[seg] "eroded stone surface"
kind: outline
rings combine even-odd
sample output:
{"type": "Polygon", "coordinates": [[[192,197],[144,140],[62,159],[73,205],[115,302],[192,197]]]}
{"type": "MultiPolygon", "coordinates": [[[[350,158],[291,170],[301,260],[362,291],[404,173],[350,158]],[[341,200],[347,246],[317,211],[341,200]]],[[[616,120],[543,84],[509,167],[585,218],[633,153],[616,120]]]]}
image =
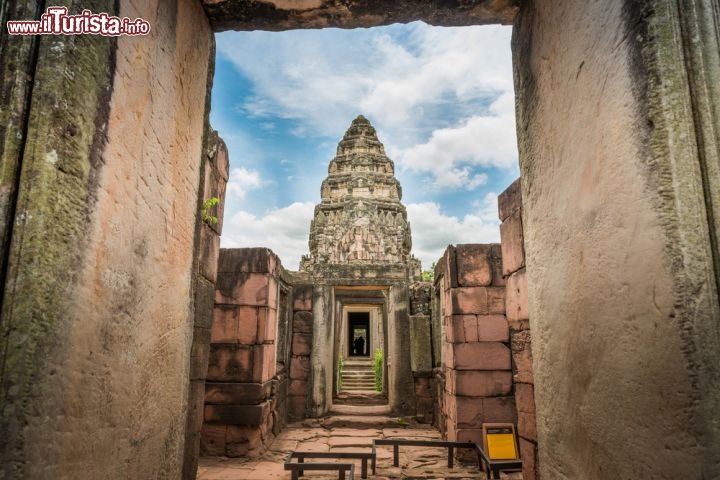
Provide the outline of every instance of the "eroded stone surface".
{"type": "Polygon", "coordinates": [[[271,30],[275,31],[299,28],[314,28],[335,27],[348,28],[369,27],[422,20],[429,24],[443,26],[459,26],[489,24],[511,24],[517,10],[518,0],[483,0],[471,2],[444,2],[440,0],[427,1],[407,0],[346,1],[336,0],[264,0],[249,2],[242,0],[204,0],[203,4],[206,12],[215,31],[232,30],[271,30]]]}

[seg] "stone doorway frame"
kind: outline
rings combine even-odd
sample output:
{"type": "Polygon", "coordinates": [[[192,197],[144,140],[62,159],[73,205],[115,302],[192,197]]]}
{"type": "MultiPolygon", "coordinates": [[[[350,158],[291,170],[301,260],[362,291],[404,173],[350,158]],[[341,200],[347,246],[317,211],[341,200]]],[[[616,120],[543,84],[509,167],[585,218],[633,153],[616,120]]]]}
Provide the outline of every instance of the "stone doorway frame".
{"type": "MultiPolygon", "coordinates": [[[[614,358],[619,378],[599,380],[630,386],[659,377],[663,365],[686,370],[689,381],[682,392],[673,391],[685,416],[672,424],[672,414],[651,422],[668,433],[663,438],[688,438],[678,447],[686,455],[684,462],[650,457],[642,468],[688,465],[681,477],[720,477],[720,399],[712,386],[718,384],[718,283],[720,283],[718,145],[720,144],[718,1],[550,2],[545,0],[479,2],[475,11],[452,2],[375,2],[376,10],[363,10],[365,2],[319,2],[330,9],[310,14],[277,6],[286,2],[254,2],[257,11],[247,11],[247,2],[201,1],[98,2],[109,14],[138,17],[153,21],[153,36],[141,49],[135,41],[79,38],[78,44],[53,47],[52,39],[19,39],[4,65],[15,67],[2,100],[14,107],[2,154],[9,188],[4,191],[3,258],[5,259],[2,334],[22,339],[23,348],[4,353],[8,375],[2,379],[5,412],[0,430],[10,433],[1,458],[9,477],[32,477],[36,469],[62,474],[75,468],[92,475],[115,469],[119,477],[176,478],[182,468],[184,444],[187,479],[194,475],[192,444],[197,425],[197,397],[203,397],[193,381],[201,371],[207,327],[197,313],[212,307],[212,283],[198,276],[201,222],[195,225],[209,144],[200,142],[210,98],[204,90],[212,73],[212,32],[230,28],[279,30],[288,28],[359,27],[422,19],[443,26],[515,21],[514,48],[520,161],[525,180],[522,194],[530,217],[553,202],[551,186],[563,188],[561,175],[547,181],[544,169],[566,158],[583,159],[594,132],[613,133],[610,125],[599,123],[574,138],[574,145],[560,145],[545,100],[561,115],[592,96],[573,96],[567,88],[581,78],[587,86],[605,85],[618,71],[633,71],[636,80],[625,100],[638,109],[620,116],[635,126],[625,133],[639,136],[643,147],[633,162],[645,168],[633,185],[646,196],[639,199],[659,221],[654,228],[668,244],[647,260],[665,264],[661,278],[621,270],[606,273],[661,288],[659,311],[674,307],[669,336],[678,340],[665,351],[669,359],[659,365],[641,351],[633,368],[622,369],[623,363],[614,358]],[[138,213],[124,207],[115,212],[107,199],[114,180],[129,178],[138,183],[127,190],[133,196],[156,177],[180,189],[176,205],[172,196],[155,195],[152,205],[144,205],[155,221],[183,237],[173,263],[147,253],[166,239],[160,235],[134,239],[133,229],[120,221],[138,213]],[[126,391],[126,378],[109,376],[107,384],[96,383],[103,361],[88,362],[68,346],[85,345],[83,338],[107,337],[108,353],[95,349],[94,356],[128,354],[128,376],[143,377],[147,358],[170,351],[175,361],[153,363],[166,387],[142,392],[150,400],[127,410],[120,402],[110,407],[98,400],[126,391]],[[168,323],[162,346],[122,338],[140,328],[143,317],[134,306],[163,312],[145,293],[161,286],[121,269],[134,263],[147,268],[172,269],[182,307],[161,318],[168,323]],[[143,126],[158,154],[152,157],[170,164],[138,163],[127,177],[112,171],[118,161],[133,159],[131,124],[143,126]],[[592,65],[576,52],[588,38],[593,49],[607,53],[605,69],[596,69],[589,80],[582,78],[592,65]],[[139,440],[130,438],[119,452],[110,443],[128,430],[122,424],[158,425],[139,440]],[[113,307],[129,326],[118,333],[91,300],[113,307]],[[628,29],[609,39],[618,22],[587,32],[620,8],[628,29]],[[152,117],[152,107],[178,105],[176,118],[152,117]],[[555,45],[552,37],[563,31],[573,32],[577,41],[555,45]],[[88,428],[78,429],[67,410],[82,412],[88,428]],[[99,438],[86,435],[96,427],[121,424],[99,438]],[[70,377],[61,367],[83,366],[89,374],[70,377]],[[97,452],[87,459],[75,455],[90,441],[97,452]],[[170,170],[178,174],[176,184],[161,175],[170,170]],[[489,4],[504,6],[507,15],[499,15],[489,4]],[[62,215],[53,216],[52,206],[63,206],[62,215]],[[136,101],[153,88],[145,103],[136,101]]],[[[568,379],[551,385],[537,397],[541,464],[546,477],[602,478],[598,473],[604,465],[618,469],[618,477],[630,467],[613,462],[613,446],[595,450],[591,459],[577,449],[591,448],[582,420],[554,404],[550,396],[552,385],[571,394],[574,380],[553,354],[557,349],[537,350],[539,386],[553,376],[568,379]],[[557,419],[572,419],[562,433],[557,419]]],[[[541,296],[553,285],[541,268],[563,234],[535,237],[528,253],[528,281],[539,289],[530,293],[530,310],[538,336],[553,341],[552,327],[563,327],[538,314],[555,315],[558,305],[541,296]]],[[[583,302],[582,289],[603,293],[596,274],[578,280],[566,294],[583,302]]],[[[604,347],[600,337],[581,332],[576,338],[580,352],[604,347]]],[[[42,2],[10,1],[27,21],[42,2]]],[[[615,438],[629,438],[634,425],[604,423],[617,429],[615,438]]],[[[619,328],[616,343],[648,338],[619,328]]],[[[620,238],[603,252],[612,256],[629,245],[620,238]]],[[[614,412],[637,406],[623,396],[614,412]]],[[[588,412],[609,407],[587,398],[588,412]]],[[[622,174],[622,169],[603,169],[601,177],[622,174]]],[[[600,168],[613,156],[599,154],[600,168]]],[[[558,225],[572,227],[569,219],[559,218],[558,225]]],[[[576,242],[578,255],[588,243],[576,242]]],[[[531,236],[539,224],[527,223],[531,236]]]]}

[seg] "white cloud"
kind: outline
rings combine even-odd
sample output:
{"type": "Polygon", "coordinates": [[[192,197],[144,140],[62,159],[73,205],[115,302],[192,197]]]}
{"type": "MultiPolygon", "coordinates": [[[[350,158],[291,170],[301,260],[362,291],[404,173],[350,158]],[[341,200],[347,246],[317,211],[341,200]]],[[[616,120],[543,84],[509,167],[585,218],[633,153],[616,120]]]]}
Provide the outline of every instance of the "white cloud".
{"type": "Polygon", "coordinates": [[[484,183],[471,174],[468,165],[483,167],[513,168],[517,166],[517,150],[515,136],[515,120],[512,105],[512,95],[503,93],[490,107],[488,115],[470,117],[457,126],[435,130],[426,143],[418,144],[398,152],[397,157],[400,167],[410,171],[431,173],[435,179],[435,186],[471,189],[484,183]]]}
{"type": "Polygon", "coordinates": [[[228,32],[217,36],[218,53],[225,57],[253,83],[252,93],[240,108],[242,114],[257,118],[260,123],[272,123],[277,118],[293,120],[292,135],[340,138],[354,116],[362,112],[372,121],[389,152],[398,152],[398,163],[401,168],[430,175],[435,188],[471,189],[484,184],[486,177],[474,170],[483,167],[511,168],[517,164],[510,38],[511,27],[481,26],[454,28],[433,27],[417,22],[409,25],[346,32],[335,29],[283,32],[228,32]]]}
{"type": "Polygon", "coordinates": [[[466,243],[496,243],[500,241],[497,207],[497,196],[493,193],[489,193],[476,208],[474,212],[465,215],[462,219],[444,214],[438,204],[433,202],[417,203],[407,205],[408,218],[411,225],[413,242],[413,254],[422,261],[423,269],[429,269],[431,265],[439,259],[448,245],[466,243]]]}
{"type": "Polygon", "coordinates": [[[439,104],[450,103],[455,110],[478,110],[473,100],[492,98],[513,90],[511,61],[509,53],[510,27],[492,26],[453,28],[431,27],[418,22],[407,26],[356,30],[349,33],[332,29],[275,33],[265,32],[234,32],[217,35],[218,52],[232,61],[236,68],[253,82],[254,94],[244,106],[244,111],[255,116],[276,116],[297,121],[316,134],[336,136],[344,131],[349,120],[359,113],[366,114],[382,131],[411,131],[428,120],[424,116],[439,104]]]}
{"type": "Polygon", "coordinates": [[[259,188],[262,184],[259,172],[250,170],[243,167],[237,167],[231,169],[226,191],[232,196],[239,200],[244,199],[248,191],[259,188]]]}
{"type": "Polygon", "coordinates": [[[284,267],[291,270],[297,270],[301,255],[308,253],[308,244],[310,223],[314,212],[314,203],[310,202],[301,203],[295,202],[288,206],[272,210],[262,216],[257,216],[246,211],[238,211],[223,224],[222,248],[261,247],[267,247],[274,251],[280,258],[284,267]]]}

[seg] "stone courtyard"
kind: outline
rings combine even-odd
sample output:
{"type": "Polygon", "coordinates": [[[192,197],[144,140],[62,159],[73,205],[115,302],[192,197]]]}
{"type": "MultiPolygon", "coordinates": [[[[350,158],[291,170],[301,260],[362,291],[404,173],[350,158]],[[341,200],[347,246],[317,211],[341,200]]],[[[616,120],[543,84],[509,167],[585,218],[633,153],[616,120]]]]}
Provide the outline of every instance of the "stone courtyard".
{"type": "MultiPolygon", "coordinates": [[[[437,429],[411,421],[390,417],[372,409],[367,413],[363,413],[363,407],[354,407],[343,414],[343,410],[323,419],[309,419],[302,422],[289,424],[261,457],[253,458],[204,457],[200,459],[197,480],[269,480],[290,479],[290,472],[285,470],[283,464],[288,452],[296,450],[320,452],[370,451],[372,439],[399,438],[425,440],[440,440],[441,436],[437,429]]],[[[369,472],[368,478],[376,480],[403,479],[435,479],[440,480],[485,479],[485,475],[472,463],[456,463],[452,469],[447,467],[447,449],[434,447],[400,447],[400,467],[392,466],[392,446],[378,446],[376,475],[369,472]]],[[[337,478],[337,473],[307,472],[303,478],[337,478]]],[[[522,474],[504,474],[502,478],[522,480],[522,474]]],[[[358,460],[356,464],[355,478],[360,479],[360,465],[358,460]]]]}

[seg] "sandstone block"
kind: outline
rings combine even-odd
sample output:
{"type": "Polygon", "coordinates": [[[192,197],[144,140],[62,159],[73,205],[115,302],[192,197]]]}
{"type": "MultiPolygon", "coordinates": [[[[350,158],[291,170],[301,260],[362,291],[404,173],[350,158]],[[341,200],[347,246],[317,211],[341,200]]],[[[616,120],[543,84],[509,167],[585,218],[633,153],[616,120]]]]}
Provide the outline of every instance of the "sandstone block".
{"type": "Polygon", "coordinates": [[[277,311],[275,308],[261,307],[257,307],[257,343],[275,343],[277,332],[277,311]]]}
{"type": "Polygon", "coordinates": [[[497,397],[488,397],[482,399],[483,405],[483,412],[485,416],[485,423],[491,422],[490,423],[496,422],[503,423],[515,423],[517,420],[517,412],[513,396],[501,396],[497,397]]]}
{"type": "Polygon", "coordinates": [[[525,266],[525,261],[524,240],[522,222],[522,210],[517,210],[500,225],[501,242],[503,266],[503,275],[507,276],[525,266]]]}
{"type": "Polygon", "coordinates": [[[310,355],[312,348],[312,335],[299,333],[294,333],[292,337],[292,355],[310,355]]]}
{"type": "Polygon", "coordinates": [[[487,312],[490,314],[505,314],[505,307],[506,299],[505,301],[506,287],[488,287],[487,292],[487,303],[488,301],[487,312]]]}
{"type": "Polygon", "coordinates": [[[265,274],[255,273],[228,273],[218,272],[217,279],[215,297],[215,304],[225,304],[263,306],[268,306],[269,285],[271,277],[265,274]]]}
{"type": "Polygon", "coordinates": [[[457,264],[456,259],[456,248],[450,244],[447,248],[443,257],[445,265],[444,273],[447,284],[450,288],[457,288],[458,286],[457,264]]]}
{"type": "Polygon", "coordinates": [[[216,282],[218,261],[220,246],[220,239],[219,234],[214,231],[210,226],[204,223],[201,229],[199,258],[198,262],[200,274],[212,282],[216,282]]]}
{"type": "Polygon", "coordinates": [[[293,311],[312,311],[313,286],[306,284],[299,285],[295,285],[293,288],[293,311]]]}
{"type": "Polygon", "coordinates": [[[304,333],[313,334],[313,317],[312,312],[308,311],[296,311],[293,316],[293,322],[292,331],[298,333],[304,333]]]}
{"type": "Polygon", "coordinates": [[[534,383],[531,344],[531,334],[530,330],[511,333],[511,343],[514,377],[516,382],[527,383],[531,384],[534,383]]]}
{"type": "Polygon", "coordinates": [[[210,329],[212,325],[214,305],[215,284],[201,276],[195,277],[195,293],[194,297],[195,305],[195,311],[194,326],[210,329]]]}
{"type": "Polygon", "coordinates": [[[477,317],[477,340],[483,342],[507,342],[509,339],[509,335],[508,322],[504,315],[481,315],[477,317]]]}
{"type": "Polygon", "coordinates": [[[482,405],[482,400],[478,398],[468,397],[462,397],[458,396],[456,400],[457,406],[457,425],[461,428],[474,427],[476,428],[481,426],[484,420],[482,405]]]}
{"type": "Polygon", "coordinates": [[[307,380],[309,376],[310,366],[310,358],[307,356],[294,356],[291,358],[290,373],[290,379],[307,380]]]}
{"type": "Polygon", "coordinates": [[[455,368],[455,351],[452,344],[448,342],[444,342],[442,346],[442,361],[444,366],[451,368],[455,368]]]}
{"type": "Polygon", "coordinates": [[[517,178],[505,191],[498,195],[498,206],[499,218],[501,222],[508,218],[511,214],[522,208],[521,178],[517,178]]]}
{"type": "Polygon", "coordinates": [[[522,437],[533,441],[537,441],[536,415],[533,413],[518,412],[518,435],[522,437]]]}
{"type": "Polygon", "coordinates": [[[206,382],[205,389],[205,404],[233,404],[248,405],[259,404],[265,401],[271,396],[272,388],[272,382],[267,382],[263,384],[254,383],[206,382]]]}
{"type": "MultiPolygon", "coordinates": [[[[458,442],[474,442],[479,445],[482,445],[482,428],[458,428],[456,437],[458,442]]],[[[458,449],[456,454],[458,459],[465,462],[476,461],[477,455],[475,451],[471,449],[458,449]]]]}
{"type": "Polygon", "coordinates": [[[434,391],[434,382],[433,378],[427,377],[419,377],[415,376],[414,379],[414,387],[415,393],[417,397],[433,397],[434,391]]]}
{"type": "Polygon", "coordinates": [[[506,283],[506,314],[509,321],[529,320],[527,278],[524,268],[508,276],[506,283]]]}
{"type": "Polygon", "coordinates": [[[302,419],[306,417],[306,412],[307,396],[289,396],[287,399],[288,416],[289,415],[291,419],[296,420],[302,419]]]}
{"type": "Polygon", "coordinates": [[[235,274],[242,273],[246,273],[277,274],[280,262],[276,255],[270,250],[266,248],[234,248],[230,249],[221,249],[218,264],[218,272],[235,274]]]}
{"type": "Polygon", "coordinates": [[[518,412],[527,413],[535,413],[534,391],[534,387],[532,384],[520,383],[515,383],[515,395],[517,408],[518,412]]]}
{"type": "Polygon", "coordinates": [[[462,331],[462,342],[475,342],[479,341],[478,334],[478,320],[476,315],[463,315],[459,316],[453,316],[454,321],[456,317],[460,317],[462,324],[461,333],[462,331]]]}
{"type": "Polygon", "coordinates": [[[303,380],[290,380],[288,392],[289,396],[305,396],[308,394],[307,381],[303,380]]]}
{"type": "Polygon", "coordinates": [[[252,347],[241,345],[228,345],[224,344],[214,346],[210,352],[207,379],[211,381],[217,381],[251,382],[253,377],[253,354],[252,347]]]}
{"type": "Polygon", "coordinates": [[[501,244],[497,243],[492,245],[491,256],[492,278],[492,286],[505,286],[505,279],[503,275],[502,250],[501,244]]]}
{"type": "Polygon", "coordinates": [[[468,343],[458,344],[454,346],[454,358],[455,362],[454,367],[459,370],[511,370],[511,361],[510,350],[503,344],[499,342],[476,342],[474,343],[468,343]]]}
{"type": "Polygon", "coordinates": [[[213,319],[211,331],[211,343],[215,344],[224,343],[238,343],[238,308],[231,305],[216,305],[213,310],[213,319]]]}
{"type": "Polygon", "coordinates": [[[201,454],[208,456],[221,456],[225,455],[226,436],[227,426],[225,425],[216,425],[205,423],[201,429],[201,454]]]}
{"type": "Polygon", "coordinates": [[[190,380],[205,380],[207,376],[208,366],[211,347],[210,342],[210,328],[196,327],[193,330],[193,341],[191,349],[190,368],[190,380]]]}
{"type": "Polygon", "coordinates": [[[239,343],[246,345],[252,345],[257,342],[258,320],[259,313],[257,307],[245,306],[237,307],[238,317],[238,329],[237,338],[239,343]]]}
{"type": "Polygon", "coordinates": [[[205,405],[205,421],[209,423],[220,423],[228,425],[260,425],[271,413],[271,403],[269,400],[257,405],[205,405]]]}
{"type": "Polygon", "coordinates": [[[522,438],[519,438],[519,448],[521,457],[523,461],[523,479],[532,480],[536,479],[537,457],[537,445],[534,443],[522,438]]]}
{"type": "Polygon", "coordinates": [[[464,287],[462,288],[454,288],[450,291],[451,296],[452,314],[488,314],[488,287],[464,287]]]}
{"type": "Polygon", "coordinates": [[[454,375],[455,379],[455,385],[449,388],[454,388],[454,393],[459,396],[480,397],[485,397],[505,395],[512,393],[512,375],[510,371],[456,371],[454,375]]]}
{"type": "Polygon", "coordinates": [[[268,382],[275,374],[276,369],[275,362],[276,350],[275,345],[269,344],[264,344],[262,345],[255,345],[253,348],[253,375],[252,373],[253,382],[260,383],[268,382]]]}
{"type": "Polygon", "coordinates": [[[493,280],[492,271],[491,251],[492,249],[492,244],[462,244],[456,246],[456,257],[458,281],[458,285],[462,287],[479,286],[490,286],[493,280]]]}

